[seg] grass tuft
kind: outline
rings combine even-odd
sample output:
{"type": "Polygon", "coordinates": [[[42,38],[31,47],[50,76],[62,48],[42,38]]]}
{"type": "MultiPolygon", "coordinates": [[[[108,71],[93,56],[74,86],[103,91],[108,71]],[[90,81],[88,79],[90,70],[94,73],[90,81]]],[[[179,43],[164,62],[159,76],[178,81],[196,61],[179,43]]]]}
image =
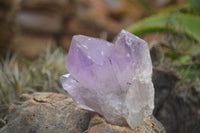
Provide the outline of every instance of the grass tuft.
{"type": "Polygon", "coordinates": [[[25,59],[25,58],[14,55],[10,56],[8,53],[8,55],[5,59],[1,59],[0,64],[0,128],[5,122],[5,117],[7,113],[8,108],[13,102],[16,99],[23,93],[32,93],[36,91],[45,91],[56,92],[65,93],[65,92],[62,88],[60,81],[60,76],[65,73],[66,73],[65,65],[66,53],[61,49],[57,48],[52,51],[48,48],[44,54],[40,55],[38,59],[34,60],[35,61],[25,59]]]}

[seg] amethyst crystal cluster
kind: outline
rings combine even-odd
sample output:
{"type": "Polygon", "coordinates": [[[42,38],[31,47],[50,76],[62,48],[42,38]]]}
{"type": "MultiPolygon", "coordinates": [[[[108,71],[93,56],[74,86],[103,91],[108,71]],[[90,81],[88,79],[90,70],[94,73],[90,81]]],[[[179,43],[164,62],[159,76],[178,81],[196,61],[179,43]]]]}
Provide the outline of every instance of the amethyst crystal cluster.
{"type": "Polygon", "coordinates": [[[106,41],[94,38],[81,35],[75,35],[72,40],[70,49],[67,58],[66,67],[70,74],[63,75],[61,78],[62,84],[64,88],[81,107],[85,109],[97,112],[103,116],[109,122],[118,125],[129,125],[132,129],[143,123],[148,116],[152,114],[152,111],[154,107],[154,88],[151,80],[152,70],[152,65],[148,47],[147,43],[143,40],[132,34],[124,30],[123,29],[118,36],[113,44],[106,41]]]}

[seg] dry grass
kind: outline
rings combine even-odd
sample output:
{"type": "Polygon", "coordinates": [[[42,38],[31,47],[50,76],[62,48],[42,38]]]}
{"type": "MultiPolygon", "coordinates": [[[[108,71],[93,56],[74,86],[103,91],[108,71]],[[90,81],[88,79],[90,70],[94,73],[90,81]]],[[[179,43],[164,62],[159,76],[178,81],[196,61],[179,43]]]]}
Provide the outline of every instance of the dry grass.
{"type": "Polygon", "coordinates": [[[7,110],[11,103],[16,99],[23,93],[32,93],[36,91],[47,91],[60,92],[65,93],[62,88],[60,82],[60,76],[66,72],[65,66],[66,52],[58,48],[52,51],[51,52],[48,48],[45,53],[46,54],[41,55],[37,60],[32,61],[22,58],[18,57],[15,55],[11,57],[7,56],[6,58],[1,60],[0,65],[0,127],[5,123],[4,119],[7,113],[7,110]]]}

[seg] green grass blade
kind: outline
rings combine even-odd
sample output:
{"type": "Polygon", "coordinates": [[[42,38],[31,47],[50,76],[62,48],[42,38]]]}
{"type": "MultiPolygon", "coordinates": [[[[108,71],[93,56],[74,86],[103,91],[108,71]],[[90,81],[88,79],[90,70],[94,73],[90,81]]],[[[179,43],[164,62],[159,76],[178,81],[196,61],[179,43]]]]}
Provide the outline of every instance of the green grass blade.
{"type": "Polygon", "coordinates": [[[139,36],[141,36],[149,33],[164,32],[168,31],[184,33],[186,35],[193,38],[195,40],[199,42],[200,42],[200,17],[192,15],[177,13],[179,14],[172,14],[174,15],[168,14],[162,14],[150,17],[139,22],[133,25],[127,30],[130,31],[130,32],[139,36]]]}

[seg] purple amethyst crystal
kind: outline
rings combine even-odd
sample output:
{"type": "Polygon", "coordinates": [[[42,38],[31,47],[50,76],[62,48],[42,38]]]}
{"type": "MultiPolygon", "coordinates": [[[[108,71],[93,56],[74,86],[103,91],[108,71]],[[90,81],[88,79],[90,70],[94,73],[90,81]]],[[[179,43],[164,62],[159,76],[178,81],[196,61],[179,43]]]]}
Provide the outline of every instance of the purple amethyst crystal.
{"type": "Polygon", "coordinates": [[[124,125],[128,124],[132,129],[143,123],[148,116],[151,115],[154,107],[154,88],[151,79],[152,69],[152,65],[148,47],[147,43],[143,40],[124,30],[122,30],[113,44],[106,41],[94,38],[81,35],[77,35],[73,37],[67,59],[66,67],[70,74],[63,75],[61,78],[62,84],[64,88],[81,107],[85,109],[97,112],[103,116],[104,116],[106,120],[114,124],[119,125],[124,125]]]}

